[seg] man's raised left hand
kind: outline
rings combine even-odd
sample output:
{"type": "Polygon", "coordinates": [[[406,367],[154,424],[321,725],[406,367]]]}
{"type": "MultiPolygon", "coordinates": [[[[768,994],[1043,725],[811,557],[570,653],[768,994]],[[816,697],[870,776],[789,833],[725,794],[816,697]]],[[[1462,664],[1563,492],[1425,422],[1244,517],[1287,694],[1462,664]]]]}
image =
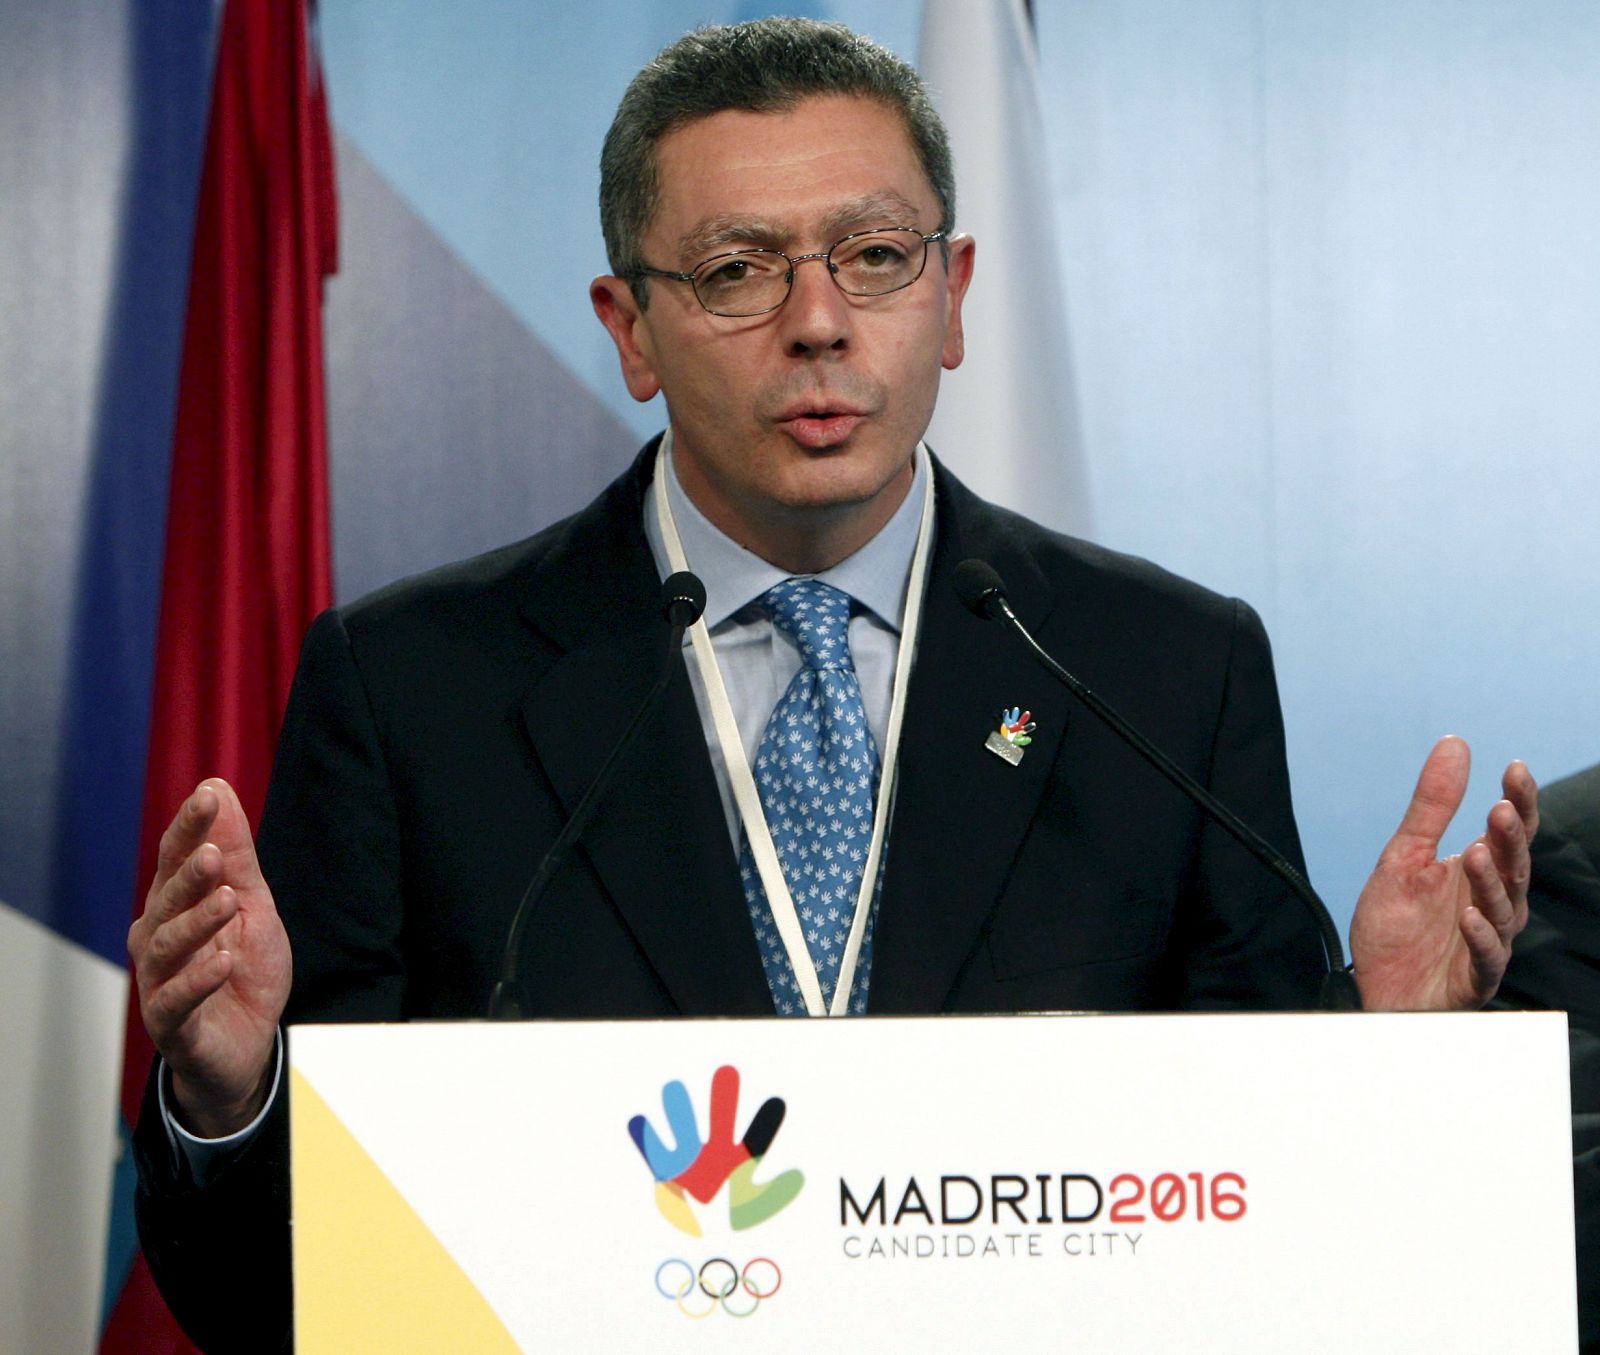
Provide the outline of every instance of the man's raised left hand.
{"type": "Polygon", "coordinates": [[[1503,798],[1489,810],[1486,831],[1459,855],[1438,859],[1439,844],[1467,791],[1471,752],[1463,739],[1447,735],[1430,752],[1402,822],[1384,850],[1357,903],[1350,934],[1351,950],[1364,1007],[1369,1010],[1458,1010],[1479,1008],[1495,995],[1509,961],[1514,940],[1526,924],[1530,845],[1538,826],[1537,785],[1524,763],[1513,761],[1502,778],[1503,798]]]}

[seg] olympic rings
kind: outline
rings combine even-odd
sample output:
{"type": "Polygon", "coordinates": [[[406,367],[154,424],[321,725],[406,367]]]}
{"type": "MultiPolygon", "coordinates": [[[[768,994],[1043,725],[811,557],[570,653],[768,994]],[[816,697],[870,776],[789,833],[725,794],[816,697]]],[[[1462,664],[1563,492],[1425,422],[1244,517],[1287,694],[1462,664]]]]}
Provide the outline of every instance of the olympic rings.
{"type": "Polygon", "coordinates": [[[691,1310],[684,1302],[685,1297],[692,1291],[692,1287],[687,1282],[685,1288],[680,1291],[676,1301],[679,1311],[694,1320],[701,1320],[715,1313],[717,1309],[717,1302],[714,1298],[705,1309],[698,1311],[691,1310]]]}
{"type": "Polygon", "coordinates": [[[776,1262],[764,1257],[757,1257],[748,1262],[741,1273],[741,1282],[746,1291],[759,1301],[767,1299],[775,1295],[782,1286],[782,1273],[776,1262]],[[750,1269],[759,1264],[770,1267],[772,1274],[772,1287],[764,1292],[755,1288],[750,1279],[750,1269]]]}
{"type": "Polygon", "coordinates": [[[752,1258],[741,1270],[725,1257],[711,1257],[696,1270],[686,1259],[673,1257],[663,1261],[655,1271],[655,1286],[662,1297],[672,1301],[688,1317],[699,1320],[709,1316],[719,1308],[731,1317],[744,1318],[753,1314],[765,1300],[775,1295],[782,1286],[782,1272],[776,1262],[766,1257],[752,1258]],[[706,1308],[696,1310],[684,1302],[693,1295],[696,1289],[709,1300],[706,1308]],[[673,1266],[682,1268],[682,1280],[663,1285],[663,1273],[673,1266]],[[728,1302],[742,1291],[752,1300],[748,1307],[736,1307],[728,1302]],[[714,1268],[718,1266],[726,1267],[726,1277],[714,1268]],[[767,1267],[768,1271],[757,1271],[756,1267],[767,1267]]]}
{"type": "Polygon", "coordinates": [[[722,1310],[732,1318],[746,1318],[754,1314],[761,1304],[761,1300],[753,1297],[749,1306],[741,1309],[731,1306],[728,1301],[728,1296],[724,1296],[721,1302],[722,1310]]]}
{"type": "Polygon", "coordinates": [[[723,1300],[737,1289],[739,1282],[739,1272],[732,1262],[723,1257],[713,1257],[701,1265],[698,1275],[698,1282],[700,1290],[715,1301],[723,1300]],[[730,1273],[727,1280],[716,1293],[706,1285],[706,1273],[709,1268],[718,1264],[725,1265],[730,1273]]]}
{"type": "Polygon", "coordinates": [[[687,1293],[695,1284],[695,1273],[693,1267],[680,1258],[668,1258],[658,1266],[655,1276],[655,1284],[662,1297],[669,1299],[676,1299],[687,1293]],[[661,1288],[661,1273],[670,1265],[678,1265],[683,1267],[686,1273],[684,1284],[674,1292],[661,1288]]]}

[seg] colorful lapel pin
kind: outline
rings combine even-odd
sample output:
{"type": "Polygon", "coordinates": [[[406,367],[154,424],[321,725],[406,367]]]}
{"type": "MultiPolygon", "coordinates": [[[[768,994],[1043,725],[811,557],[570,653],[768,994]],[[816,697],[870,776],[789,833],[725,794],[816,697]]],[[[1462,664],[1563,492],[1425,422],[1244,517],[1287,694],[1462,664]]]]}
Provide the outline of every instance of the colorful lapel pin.
{"type": "Polygon", "coordinates": [[[990,732],[985,742],[985,747],[1013,766],[1018,765],[1022,759],[1024,750],[1032,741],[1030,736],[1036,728],[1031,712],[1022,710],[1018,706],[1000,710],[998,729],[990,732]]]}

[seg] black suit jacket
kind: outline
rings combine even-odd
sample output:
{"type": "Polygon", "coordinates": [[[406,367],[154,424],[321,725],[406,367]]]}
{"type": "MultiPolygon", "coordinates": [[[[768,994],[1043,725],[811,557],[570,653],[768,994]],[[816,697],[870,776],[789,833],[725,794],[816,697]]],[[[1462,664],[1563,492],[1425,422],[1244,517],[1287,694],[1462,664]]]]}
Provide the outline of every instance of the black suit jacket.
{"type": "Polygon", "coordinates": [[[1511,1007],[1564,1009],[1569,1013],[1579,1314],[1582,1350],[1588,1355],[1600,1355],[1600,768],[1599,764],[1540,790],[1541,826],[1533,844],[1529,923],[1517,942],[1498,1002],[1511,1007]]]}
{"type": "MultiPolygon", "coordinates": [[[[980,501],[936,467],[937,537],[906,713],[873,962],[871,1009],[883,1013],[1310,1007],[1322,965],[1316,930],[1276,882],[1051,681],[1011,637],[965,611],[950,586],[952,568],[969,555],[989,560],[1006,580],[1013,605],[1044,643],[1261,833],[1298,859],[1278,703],[1266,638],[1253,612],[1144,563],[1054,534],[980,501]],[[1012,767],[982,746],[1003,705],[1031,708],[1039,728],[1020,765],[1012,767]]],[[[519,545],[390,588],[316,621],[305,643],[258,844],[295,951],[289,1021],[462,1017],[482,1013],[514,907],[539,860],[652,681],[665,637],[657,574],[640,526],[654,445],[585,512],[519,545]]],[[[523,955],[523,1010],[534,1017],[768,1016],[773,1013],[691,687],[681,666],[618,783],[538,908],[523,955]]],[[[186,1326],[221,1349],[245,1327],[277,1333],[286,1305],[282,1115],[212,1187],[185,1190],[152,1126],[143,1126],[142,1232],[147,1255],[186,1326]],[[240,1256],[195,1245],[208,1228],[256,1237],[265,1286],[243,1294],[240,1256]]]]}
{"type": "MultiPolygon", "coordinates": [[[[1540,827],[1531,849],[1530,920],[1518,942],[1500,992],[1510,1006],[1567,1009],[1574,1036],[1600,1043],[1600,769],[1600,764],[1540,789],[1540,827]]],[[[1600,1114],[1600,1066],[1581,1089],[1575,1087],[1575,1109],[1600,1114]]]]}

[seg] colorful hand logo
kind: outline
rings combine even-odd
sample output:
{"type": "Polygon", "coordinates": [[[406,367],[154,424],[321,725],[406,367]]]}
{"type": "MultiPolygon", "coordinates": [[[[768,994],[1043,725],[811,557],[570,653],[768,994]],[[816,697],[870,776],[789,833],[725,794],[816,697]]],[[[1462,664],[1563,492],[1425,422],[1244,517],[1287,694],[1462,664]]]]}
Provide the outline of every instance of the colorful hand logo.
{"type": "Polygon", "coordinates": [[[739,1091],[739,1073],[725,1064],[712,1077],[709,1137],[702,1141],[687,1090],[682,1082],[674,1079],[663,1087],[663,1105],[675,1146],[669,1149],[643,1114],[634,1116],[628,1123],[629,1134],[654,1175],[657,1207],[671,1225],[692,1236],[701,1237],[701,1227],[685,1195],[709,1204],[725,1182],[729,1183],[729,1215],[732,1228],[739,1232],[774,1217],[798,1195],[805,1181],[802,1172],[791,1169],[758,1186],[752,1178],[782,1123],[786,1108],[782,1098],[769,1098],[756,1113],[739,1142],[733,1139],[739,1091]]]}
{"type": "Polygon", "coordinates": [[[1002,710],[1000,717],[1000,732],[1007,741],[1016,747],[1025,747],[1031,743],[1031,735],[1037,727],[1032,720],[1031,711],[1022,711],[1017,707],[1013,707],[1008,710],[1002,710]]]}

